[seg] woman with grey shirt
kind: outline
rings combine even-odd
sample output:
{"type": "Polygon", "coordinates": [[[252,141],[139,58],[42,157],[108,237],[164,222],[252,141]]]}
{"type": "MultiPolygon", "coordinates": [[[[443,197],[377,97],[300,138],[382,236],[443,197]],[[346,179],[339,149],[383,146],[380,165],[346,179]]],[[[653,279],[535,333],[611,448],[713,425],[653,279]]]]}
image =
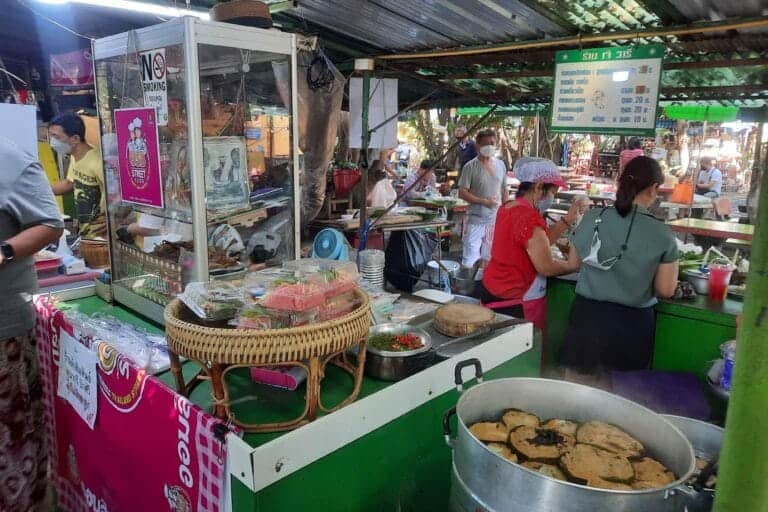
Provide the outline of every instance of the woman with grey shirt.
{"type": "Polygon", "coordinates": [[[575,299],[571,311],[570,323],[561,355],[562,362],[576,380],[588,378],[599,384],[614,370],[625,371],[645,369],[650,366],[653,354],[655,330],[655,306],[658,297],[667,298],[674,293],[678,276],[678,250],[676,240],[668,226],[654,217],[647,209],[655,202],[664,179],[659,163],[649,157],[637,156],[629,162],[621,175],[614,207],[592,209],[584,217],[572,238],[572,245],[576,249],[581,264],[575,299]]]}
{"type": "Polygon", "coordinates": [[[35,317],[31,297],[38,290],[33,255],[61,236],[63,224],[53,193],[42,168],[36,158],[20,149],[14,142],[0,136],[0,295],[2,299],[0,303],[0,461],[0,510],[49,510],[47,480],[47,453],[43,415],[42,393],[34,335],[35,317]]]}

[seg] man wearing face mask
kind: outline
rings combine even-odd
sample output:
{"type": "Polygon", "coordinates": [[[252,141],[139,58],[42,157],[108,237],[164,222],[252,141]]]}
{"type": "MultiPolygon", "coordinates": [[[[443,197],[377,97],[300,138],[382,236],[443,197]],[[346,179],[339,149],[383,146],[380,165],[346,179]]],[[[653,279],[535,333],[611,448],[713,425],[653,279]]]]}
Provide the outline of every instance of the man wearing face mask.
{"type": "Polygon", "coordinates": [[[509,197],[507,189],[507,169],[503,162],[496,158],[496,134],[491,130],[483,130],[477,134],[477,143],[480,148],[478,156],[468,162],[461,171],[459,182],[459,197],[469,203],[467,225],[464,234],[464,252],[460,263],[466,268],[474,267],[478,260],[482,267],[491,256],[491,246],[493,242],[493,227],[496,220],[496,211],[501,203],[505,203],[509,197]]]}
{"type": "Polygon", "coordinates": [[[541,212],[546,210],[546,205],[551,204],[558,187],[564,185],[557,167],[551,160],[527,157],[517,161],[514,167],[516,176],[521,182],[514,200],[508,201],[500,207],[496,221],[493,247],[490,261],[483,274],[480,298],[484,305],[500,313],[526,319],[543,331],[546,323],[546,277],[572,273],[578,269],[578,260],[575,253],[570,254],[568,261],[554,260],[549,247],[574,224],[580,212],[580,205],[575,201],[565,216],[548,228],[541,212]]]}
{"type": "Polygon", "coordinates": [[[100,153],[85,141],[85,125],[80,117],[72,113],[65,113],[56,117],[51,121],[49,129],[51,147],[60,155],[69,154],[70,160],[66,178],[52,186],[54,194],[61,195],[74,191],[80,234],[82,238],[89,239],[106,236],[104,180],[103,165],[100,153]]]}
{"type": "Polygon", "coordinates": [[[508,192],[506,182],[506,168],[503,162],[495,157],[496,151],[496,134],[491,130],[478,132],[477,143],[480,148],[478,156],[464,165],[459,180],[459,197],[469,203],[467,223],[464,238],[462,265],[467,268],[474,267],[479,260],[482,267],[490,257],[496,214],[499,204],[507,202],[508,192]]]}

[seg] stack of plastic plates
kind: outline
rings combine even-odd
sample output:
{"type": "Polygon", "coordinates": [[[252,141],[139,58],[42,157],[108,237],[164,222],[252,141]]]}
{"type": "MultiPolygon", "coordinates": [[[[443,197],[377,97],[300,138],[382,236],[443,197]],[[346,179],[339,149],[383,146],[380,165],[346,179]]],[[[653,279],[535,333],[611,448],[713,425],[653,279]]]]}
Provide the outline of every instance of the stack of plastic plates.
{"type": "Polygon", "coordinates": [[[359,271],[361,279],[374,286],[383,288],[384,284],[384,275],[385,253],[380,250],[372,249],[359,252],[359,271]]]}

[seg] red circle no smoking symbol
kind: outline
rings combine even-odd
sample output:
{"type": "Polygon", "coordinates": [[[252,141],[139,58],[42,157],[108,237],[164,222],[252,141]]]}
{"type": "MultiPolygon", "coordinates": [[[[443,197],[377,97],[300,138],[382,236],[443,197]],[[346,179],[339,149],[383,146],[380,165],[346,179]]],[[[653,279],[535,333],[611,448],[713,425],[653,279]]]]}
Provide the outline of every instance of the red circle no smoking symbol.
{"type": "Polygon", "coordinates": [[[166,71],[164,56],[159,53],[154,56],[152,65],[153,73],[155,79],[159,80],[163,78],[165,74],[165,69],[166,71]]]}

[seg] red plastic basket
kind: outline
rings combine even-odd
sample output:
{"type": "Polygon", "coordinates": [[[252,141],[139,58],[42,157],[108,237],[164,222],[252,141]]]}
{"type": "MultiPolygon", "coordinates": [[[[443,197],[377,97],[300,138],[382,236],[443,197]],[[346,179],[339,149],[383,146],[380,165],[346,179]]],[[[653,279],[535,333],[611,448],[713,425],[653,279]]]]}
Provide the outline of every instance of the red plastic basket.
{"type": "Polygon", "coordinates": [[[347,195],[360,180],[361,176],[359,169],[333,169],[333,180],[334,188],[337,197],[347,195]]]}

